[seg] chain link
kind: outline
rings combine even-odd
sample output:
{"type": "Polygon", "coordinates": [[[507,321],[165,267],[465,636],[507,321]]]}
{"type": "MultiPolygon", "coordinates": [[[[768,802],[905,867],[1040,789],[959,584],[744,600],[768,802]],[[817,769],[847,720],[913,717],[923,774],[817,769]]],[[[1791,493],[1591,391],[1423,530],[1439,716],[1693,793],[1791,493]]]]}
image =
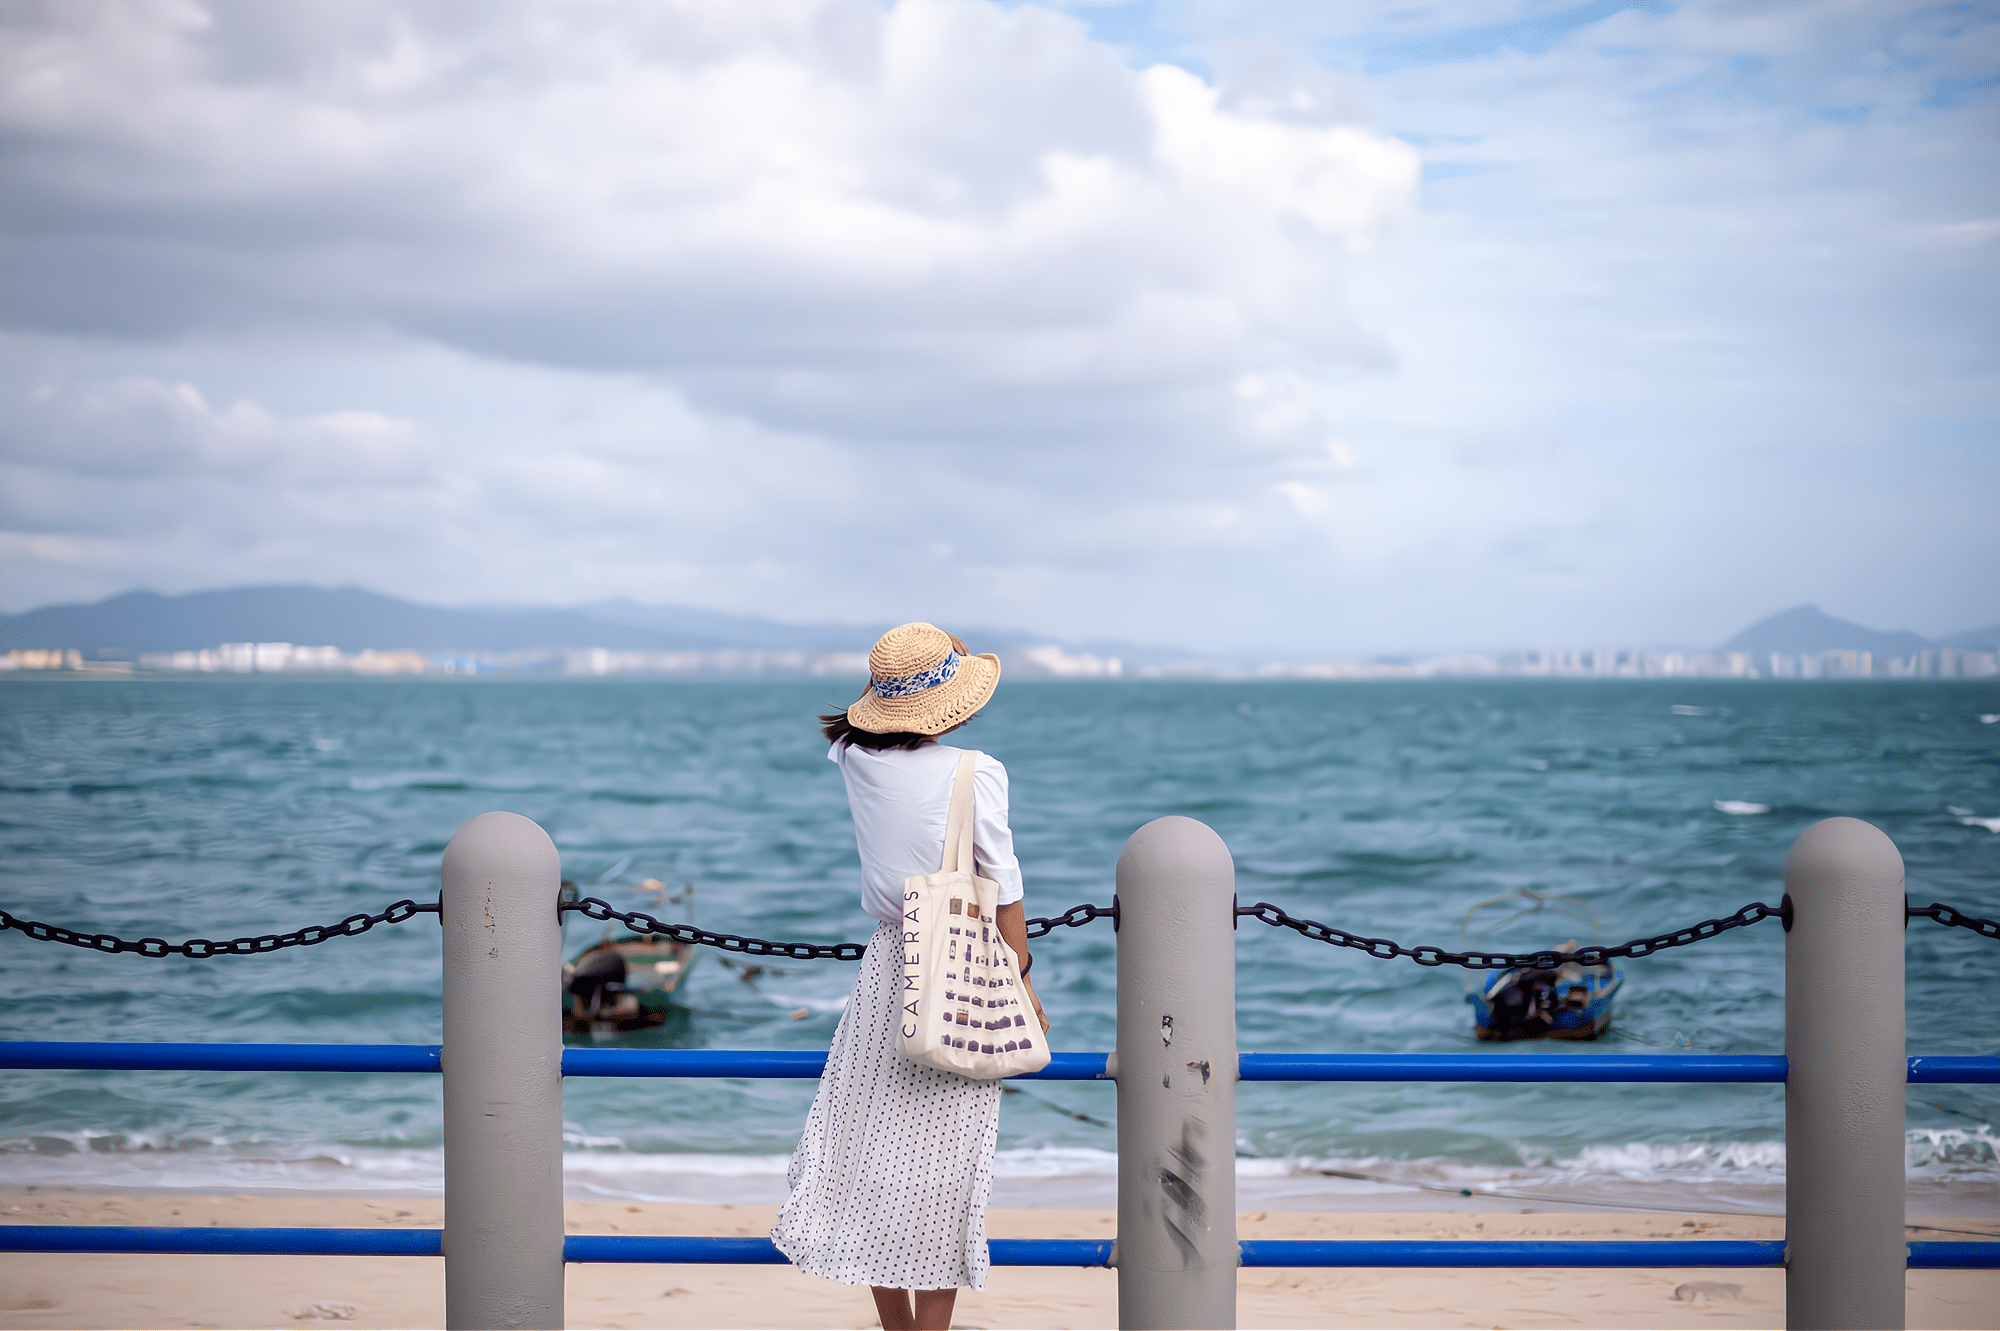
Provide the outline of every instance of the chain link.
{"type": "Polygon", "coordinates": [[[1949,905],[1935,902],[1926,907],[1906,906],[1906,916],[1913,918],[1927,918],[1940,925],[1970,929],[1989,939],[2000,939],[2000,921],[1971,916],[1949,905]]]}
{"type": "Polygon", "coordinates": [[[829,959],[848,961],[859,960],[865,953],[866,945],[858,943],[817,944],[794,942],[777,942],[704,930],[690,924],[672,924],[660,921],[645,913],[621,911],[599,898],[587,897],[577,901],[561,903],[559,909],[564,912],[575,911],[593,920],[616,920],[641,936],[663,936],[682,943],[714,947],[724,951],[746,955],[804,960],[829,959]]]}
{"type": "MultiPolygon", "coordinates": [[[[1454,952],[1428,945],[1410,947],[1388,939],[1367,937],[1291,914],[1268,902],[1236,907],[1235,914],[1294,931],[1311,940],[1358,951],[1380,960],[1407,958],[1426,967],[1457,966],[1473,970],[1552,969],[1570,962],[1597,965],[1701,942],[1769,918],[1790,919],[1790,899],[1775,907],[1754,901],[1733,914],[1666,933],[1610,946],[1589,946],[1572,952],[1549,950],[1532,953],[1454,952]]],[[[256,955],[363,934],[379,924],[401,924],[421,914],[439,914],[440,905],[403,899],[376,914],[353,914],[336,924],[226,940],[195,938],[176,944],[157,938],[126,940],[110,934],[80,932],[0,912],[0,931],[17,930],[36,940],[55,942],[109,954],[129,953],[149,957],[177,955],[198,959],[219,955],[256,955]]],[[[617,921],[641,936],[656,936],[748,956],[853,961],[864,956],[866,944],[782,942],[715,932],[687,924],[666,923],[643,912],[624,912],[595,897],[558,904],[561,912],[575,911],[593,920],[617,921]]],[[[1082,903],[1054,917],[1035,917],[1025,921],[1027,938],[1041,938],[1060,928],[1077,928],[1101,918],[1118,919],[1116,899],[1111,907],[1082,903]]],[[[1988,939],[2000,939],[2000,921],[1979,918],[1941,902],[1924,907],[1907,906],[1906,915],[1973,931],[1988,939]]]]}
{"type": "Polygon", "coordinates": [[[1026,920],[1026,936],[1031,939],[1045,936],[1060,927],[1078,927],[1100,918],[1108,918],[1114,920],[1114,927],[1119,914],[1115,899],[1111,907],[1101,907],[1090,904],[1080,904],[1055,917],[1037,917],[1026,920]]]}
{"type": "MultiPolygon", "coordinates": [[[[622,912],[603,900],[593,897],[560,904],[561,911],[575,911],[590,919],[619,921],[636,934],[665,937],[684,943],[707,946],[745,955],[804,960],[818,959],[859,960],[867,950],[864,943],[813,944],[778,942],[705,930],[692,925],[664,923],[643,912],[622,912]]],[[[1099,918],[1116,918],[1116,908],[1082,903],[1055,917],[1037,917],[1025,921],[1027,938],[1040,938],[1061,927],[1079,927],[1099,918]]]]}
{"type": "Polygon", "coordinates": [[[1316,921],[1295,917],[1271,903],[1260,902],[1253,906],[1236,908],[1237,916],[1250,916],[1269,926],[1289,928],[1305,937],[1333,946],[1358,950],[1378,959],[1407,958],[1427,967],[1451,965],[1473,970],[1495,970],[1528,967],[1551,970],[1570,962],[1599,966],[1615,959],[1646,956],[1659,951],[1700,942],[1768,918],[1789,916],[1789,902],[1776,908],[1756,901],[1727,917],[1707,920],[1686,928],[1613,946],[1590,946],[1572,952],[1549,950],[1528,954],[1488,952],[1452,952],[1433,946],[1407,947],[1388,939],[1363,937],[1316,921]]]}
{"type": "Polygon", "coordinates": [[[400,924],[420,914],[436,914],[440,907],[404,898],[376,914],[356,914],[330,926],[307,926],[290,932],[220,940],[195,938],[176,944],[157,938],[126,940],[107,933],[87,934],[37,921],[24,920],[0,909],[0,930],[18,930],[37,940],[61,943],[108,954],[131,953],[149,957],[177,955],[198,959],[219,955],[258,955],[292,947],[313,946],[335,937],[359,936],[379,924],[400,924]]]}

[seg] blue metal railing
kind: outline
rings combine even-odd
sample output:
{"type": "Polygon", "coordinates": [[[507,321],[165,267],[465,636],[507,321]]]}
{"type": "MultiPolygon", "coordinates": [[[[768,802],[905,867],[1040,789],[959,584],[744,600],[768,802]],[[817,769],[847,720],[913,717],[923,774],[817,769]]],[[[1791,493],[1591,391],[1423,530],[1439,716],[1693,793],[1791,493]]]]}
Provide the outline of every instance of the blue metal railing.
{"type": "MultiPolygon", "coordinates": [[[[817,1050],[757,1051],[753,1050],[603,1048],[565,1048],[561,1061],[564,1076],[611,1077],[675,1077],[818,1078],[823,1074],[827,1053],[817,1050]]],[[[1048,1080],[1095,1080],[1106,1078],[1107,1055],[1099,1053],[1054,1053],[1048,1066],[1021,1079],[1048,1080]]]]}
{"type": "Polygon", "coordinates": [[[180,1070],[262,1072],[346,1072],[441,1073],[441,1046],[354,1044],[274,1044],[75,1042],[0,1042],[0,1069],[180,1070]]]}
{"type": "MultiPolygon", "coordinates": [[[[1250,1267],[1416,1267],[1721,1268],[1778,1267],[1784,1264],[1783,1240],[1540,1241],[1526,1240],[1243,1240],[1239,1245],[1242,1265],[1250,1267]]],[[[267,1228],[0,1225],[0,1251],[49,1253],[239,1255],[442,1256],[441,1229],[267,1228]]],[[[769,1238],[623,1235],[569,1235],[564,1238],[563,1260],[572,1263],[788,1264],[769,1238]]],[[[987,1246],[994,1266],[1109,1267],[1113,1260],[1112,1240],[1046,1239],[992,1239],[987,1246]]],[[[1906,1244],[1912,1269],[2000,1269],[2000,1243],[1918,1241],[1906,1244]]]]}
{"type": "MultiPolygon", "coordinates": [[[[1246,1081],[1386,1081],[1783,1083],[1786,1058],[1772,1055],[1336,1054],[1245,1054],[1239,1056],[1239,1077],[1246,1081]]],[[[1782,1267],[1783,1241],[1697,1240],[1624,1241],[1246,1240],[1239,1245],[1242,1265],[1290,1267],[1782,1267]]],[[[441,1073],[440,1046],[69,1042],[0,1042],[0,1069],[44,1069],[362,1072],[441,1073]]],[[[442,1230],[0,1225],[0,1252],[441,1256],[442,1230]]],[[[827,1056],[817,1051],[568,1048],[561,1057],[564,1076],[817,1078],[827,1056]]],[[[571,1234],[563,1242],[567,1262],[729,1263],[782,1264],[787,1260],[766,1238],[571,1234]]],[[[1111,1240],[993,1240],[989,1259],[998,1266],[1109,1266],[1113,1257],[1111,1240]]],[[[2000,1056],[1921,1056],[1908,1059],[1912,1083],[2000,1083],[2000,1056]]],[[[1926,1241],[1907,1244],[1911,1268],[2000,1268],[2000,1243],[1926,1241]]],[[[1028,1079],[1093,1080],[1109,1077],[1106,1053],[1066,1053],[1028,1079]]]]}
{"type": "MultiPolygon", "coordinates": [[[[1239,1079],[1245,1081],[1381,1081],[1761,1083],[1784,1082],[1787,1062],[1782,1055],[1502,1054],[1243,1054],[1239,1055],[1239,1079]]],[[[1995,1059],[1995,1073],[2000,1076],[2000,1059],[1995,1059]]]]}
{"type": "MultiPolygon", "coordinates": [[[[1641,1054],[1243,1054],[1238,1057],[1242,1081],[1437,1081],[1611,1083],[1783,1083],[1787,1074],[1783,1055],[1641,1054]]],[[[45,1042],[0,1042],[0,1069],[384,1072],[442,1072],[441,1047],[416,1045],[45,1042]]],[[[822,1075],[826,1054],[813,1050],[612,1049],[566,1048],[561,1058],[564,1076],[663,1077],[815,1078],[822,1075]]],[[[1911,1084],[2000,1084],[2000,1056],[1917,1056],[1908,1060],[1911,1084]]],[[[1109,1077],[1105,1053],[1056,1053],[1047,1067],[1023,1080],[1101,1080],[1109,1077]]]]}

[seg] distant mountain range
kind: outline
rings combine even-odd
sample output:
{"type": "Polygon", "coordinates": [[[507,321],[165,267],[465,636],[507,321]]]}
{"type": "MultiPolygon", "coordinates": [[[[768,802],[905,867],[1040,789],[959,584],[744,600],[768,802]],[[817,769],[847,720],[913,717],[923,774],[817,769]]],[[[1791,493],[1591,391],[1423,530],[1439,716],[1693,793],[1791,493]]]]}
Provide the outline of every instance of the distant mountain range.
{"type": "Polygon", "coordinates": [[[1840,650],[1868,651],[1881,658],[1905,657],[1925,649],[1950,648],[1992,651],[2000,641],[2000,623],[1930,639],[1908,631],[1880,631],[1830,616],[1813,604],[1802,604],[1759,621],[1722,644],[1718,651],[1763,654],[1807,655],[1840,650]]]}
{"type": "MultiPolygon", "coordinates": [[[[591,648],[625,651],[773,651],[819,653],[864,653],[889,625],[802,624],[683,607],[647,606],[623,598],[569,609],[436,607],[357,588],[264,586],[168,595],[147,591],[128,592],[91,604],[56,605],[0,617],[0,650],[73,648],[97,657],[194,650],[229,642],[283,642],[355,650],[410,649],[422,652],[496,652],[591,648]]],[[[1044,634],[963,628],[975,651],[1017,652],[1058,641],[1044,634]]],[[[1178,649],[1126,643],[1077,644],[1074,649],[1138,661],[1179,660],[1188,654],[1178,649]]]]}
{"type": "MultiPolygon", "coordinates": [[[[406,648],[422,651],[500,651],[571,647],[603,647],[619,650],[707,650],[768,644],[769,631],[788,626],[693,611],[662,611],[650,624],[595,614],[589,609],[466,609],[426,606],[356,588],[328,589],[304,586],[266,586],[166,596],[146,591],[129,592],[93,604],[52,606],[0,618],[0,649],[75,647],[87,653],[193,650],[228,642],[285,642],[338,647],[345,651],[406,648]]],[[[867,629],[852,629],[829,650],[867,650],[867,629]]],[[[816,641],[834,637],[822,630],[794,630],[816,641]]]]}
{"type": "MultiPolygon", "coordinates": [[[[354,650],[411,649],[422,652],[502,652],[594,647],[622,651],[697,651],[750,650],[820,653],[863,653],[888,625],[802,624],[681,607],[647,606],[623,598],[569,609],[507,608],[468,609],[428,606],[357,588],[265,586],[168,595],[136,590],[87,605],[57,605],[0,617],[0,650],[74,648],[96,657],[201,649],[227,642],[286,642],[354,650]]],[[[1829,616],[1813,605],[1801,605],[1764,619],[1722,644],[1718,651],[1803,655],[1832,650],[1867,651],[1885,659],[1929,648],[2000,649],[2000,623],[1931,640],[1907,631],[1880,631],[1829,616]]],[[[1123,642],[1060,644],[1073,651],[1120,657],[1130,666],[1186,660],[1181,649],[1123,642]]],[[[1057,640],[1020,631],[966,629],[974,650],[1021,653],[1057,640]]]]}

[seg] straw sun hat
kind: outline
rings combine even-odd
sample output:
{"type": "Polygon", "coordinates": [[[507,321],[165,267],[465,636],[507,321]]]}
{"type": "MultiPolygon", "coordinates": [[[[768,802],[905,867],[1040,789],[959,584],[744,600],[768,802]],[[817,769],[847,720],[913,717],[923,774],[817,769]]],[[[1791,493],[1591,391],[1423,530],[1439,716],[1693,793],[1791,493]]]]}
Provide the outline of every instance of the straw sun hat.
{"type": "Polygon", "coordinates": [[[869,652],[870,686],[846,712],[850,726],[878,734],[909,733],[935,736],[970,718],[992,697],[1000,674],[1000,662],[994,654],[971,655],[964,641],[926,622],[901,625],[885,633],[869,652]]]}

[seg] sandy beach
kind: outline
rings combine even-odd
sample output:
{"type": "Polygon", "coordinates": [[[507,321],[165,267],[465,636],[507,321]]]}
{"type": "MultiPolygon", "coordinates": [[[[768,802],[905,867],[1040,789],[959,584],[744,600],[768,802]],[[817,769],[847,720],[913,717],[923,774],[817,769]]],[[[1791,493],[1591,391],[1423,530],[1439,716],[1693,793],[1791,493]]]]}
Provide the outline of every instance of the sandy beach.
{"type": "MultiPolygon", "coordinates": [[[[1245,1270],[1239,1282],[1239,1325],[1246,1327],[1770,1327],[1784,1324],[1783,1277],[1777,1270],[1345,1270],[1245,1270]]],[[[0,1255],[0,1327],[429,1327],[443,1324],[441,1259],[0,1255]]],[[[572,1327],[856,1328],[875,1325],[865,1291],[812,1278],[787,1267],[576,1265],[567,1274],[567,1322],[572,1327]]],[[[1445,1212],[1312,1213],[1246,1212],[1239,1221],[1244,1238],[1772,1238],[1782,1233],[1776,1218],[1714,1215],[1445,1212]]],[[[0,1222],[45,1224],[436,1227],[442,1223],[441,1200],[299,1196],[118,1196],[42,1189],[0,1193],[0,1222]]],[[[1086,1328],[1116,1326],[1116,1274],[1106,1270],[998,1268],[985,1291],[962,1293],[954,1324],[970,1328],[1086,1328]]],[[[750,1235],[766,1232],[775,1214],[772,1207],[571,1201],[565,1209],[570,1232],[750,1235]]],[[[2000,1271],[1911,1273],[1907,1324],[1913,1328],[1980,1328],[2000,1325],[2000,1271]]],[[[1115,1228],[1107,1211],[1009,1209],[989,1213],[993,1237],[1103,1237],[1115,1228]]],[[[1921,1223],[2000,1237],[2000,1220],[1941,1218],[1921,1223]]]]}

